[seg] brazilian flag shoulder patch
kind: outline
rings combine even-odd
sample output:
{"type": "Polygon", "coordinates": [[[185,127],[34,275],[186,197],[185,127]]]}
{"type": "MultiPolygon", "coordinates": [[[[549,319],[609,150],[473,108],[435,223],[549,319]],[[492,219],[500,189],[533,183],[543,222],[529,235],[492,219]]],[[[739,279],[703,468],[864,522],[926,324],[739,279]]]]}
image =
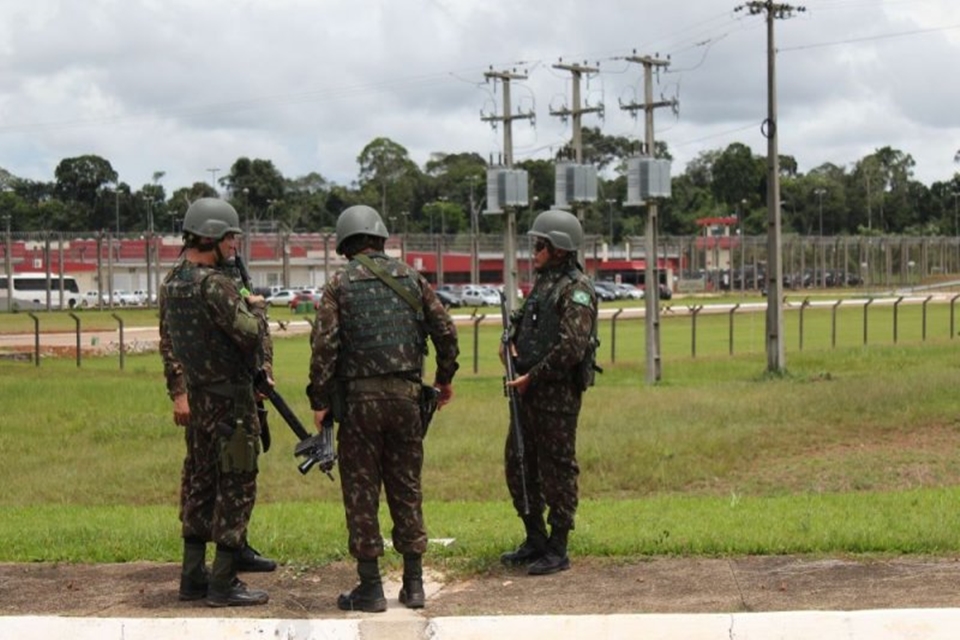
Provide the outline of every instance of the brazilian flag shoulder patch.
{"type": "Polygon", "coordinates": [[[584,306],[591,306],[591,299],[589,294],[585,291],[577,289],[573,292],[572,299],[573,302],[584,306]]]}

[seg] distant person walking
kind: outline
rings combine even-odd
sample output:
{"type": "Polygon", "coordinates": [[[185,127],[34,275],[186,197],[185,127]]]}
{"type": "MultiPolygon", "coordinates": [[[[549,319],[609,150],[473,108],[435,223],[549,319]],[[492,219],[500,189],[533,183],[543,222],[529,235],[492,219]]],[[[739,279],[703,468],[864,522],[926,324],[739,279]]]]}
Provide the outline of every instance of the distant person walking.
{"type": "Polygon", "coordinates": [[[403,581],[398,600],[409,608],[423,608],[425,601],[422,576],[422,557],[428,541],[423,519],[421,481],[424,429],[420,414],[421,378],[428,336],[435,347],[436,368],[433,386],[439,390],[439,407],[451,401],[453,394],[452,381],[457,368],[459,351],[456,328],[434,291],[417,271],[383,253],[388,231],[377,211],[367,206],[351,206],[340,215],[336,224],[337,250],[350,262],[336,272],[324,288],[313,331],[308,395],[317,429],[332,410],[338,422],[338,458],[351,555],[356,559],[360,585],[338,597],[339,609],[379,612],[387,610],[378,563],[385,550],[378,517],[380,489],[382,484],[393,523],[392,536],[394,547],[403,557],[403,581]]]}
{"type": "Polygon", "coordinates": [[[520,392],[520,417],[524,456],[521,461],[516,439],[508,434],[505,452],[505,468],[508,487],[514,506],[524,523],[526,538],[518,548],[501,556],[502,563],[511,566],[527,566],[531,575],[551,574],[570,568],[567,546],[578,504],[578,466],[576,458],[576,431],[583,393],[593,380],[597,310],[597,297],[591,282],[577,264],[577,251],[582,241],[582,228],[576,217],[566,211],[548,210],[537,216],[528,235],[535,237],[533,261],[537,279],[523,306],[512,314],[510,348],[515,352],[516,378],[507,384],[520,392]],[[549,508],[546,524],[543,514],[549,508]]]}
{"type": "Polygon", "coordinates": [[[201,198],[190,205],[184,219],[184,250],[182,258],[166,278],[160,292],[161,336],[167,336],[172,356],[167,364],[179,363],[186,390],[186,413],[182,404],[184,398],[175,398],[175,421],[186,424],[187,453],[182,472],[180,517],[184,542],[180,597],[185,600],[206,598],[207,604],[215,607],[265,604],[269,597],[264,591],[250,590],[237,577],[247,537],[247,529],[256,494],[260,430],[256,410],[253,376],[267,332],[265,316],[255,311],[264,305],[262,296],[242,295],[234,277],[224,270],[228,257],[235,254],[237,237],[241,232],[237,212],[226,202],[217,198],[201,198]],[[216,543],[216,555],[209,575],[205,565],[206,543],[216,543]]]}

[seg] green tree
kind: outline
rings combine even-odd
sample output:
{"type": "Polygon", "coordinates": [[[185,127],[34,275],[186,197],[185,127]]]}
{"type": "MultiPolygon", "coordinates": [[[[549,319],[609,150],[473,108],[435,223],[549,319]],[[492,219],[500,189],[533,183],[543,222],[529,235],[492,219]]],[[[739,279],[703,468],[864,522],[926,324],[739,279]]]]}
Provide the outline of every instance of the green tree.
{"type": "Polygon", "coordinates": [[[55,196],[74,211],[66,220],[58,220],[56,224],[61,224],[63,229],[78,230],[87,229],[112,228],[105,218],[105,210],[102,201],[106,185],[114,184],[116,189],[122,190],[122,185],[117,185],[118,175],[107,160],[95,155],[85,155],[76,157],[63,159],[55,169],[55,196]]]}
{"type": "Polygon", "coordinates": [[[281,204],[273,206],[279,214],[278,220],[287,228],[294,230],[304,230],[315,231],[334,228],[340,209],[332,210],[328,207],[331,203],[330,192],[335,187],[316,171],[285,182],[284,190],[286,194],[281,204]]]}
{"type": "Polygon", "coordinates": [[[393,212],[407,211],[411,210],[420,177],[420,171],[416,164],[409,158],[407,148],[385,137],[378,137],[366,145],[357,158],[360,169],[359,176],[359,184],[366,197],[376,196],[372,203],[377,204],[381,214],[385,219],[393,212]]]}
{"type": "Polygon", "coordinates": [[[220,182],[228,188],[231,201],[245,224],[267,218],[272,204],[283,199],[285,179],[270,160],[240,157],[232,165],[229,172],[220,182]]]}
{"type": "Polygon", "coordinates": [[[766,172],[765,160],[754,155],[751,149],[742,143],[732,143],[718,155],[712,165],[710,187],[717,201],[726,205],[729,210],[744,199],[752,198],[763,189],[766,172]]]}

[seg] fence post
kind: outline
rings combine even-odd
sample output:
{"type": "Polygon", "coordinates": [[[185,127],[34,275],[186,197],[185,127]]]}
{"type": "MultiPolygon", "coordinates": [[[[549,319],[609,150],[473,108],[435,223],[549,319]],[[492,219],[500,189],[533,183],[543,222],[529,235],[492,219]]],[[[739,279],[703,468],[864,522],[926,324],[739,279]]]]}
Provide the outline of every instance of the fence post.
{"type": "Polygon", "coordinates": [[[112,317],[118,321],[119,327],[119,364],[120,370],[124,369],[125,348],[124,341],[124,326],[123,319],[115,313],[111,313],[112,317]]]}
{"type": "Polygon", "coordinates": [[[804,311],[806,307],[810,305],[809,297],[806,297],[801,303],[799,311],[799,351],[803,351],[804,333],[804,311]]]}
{"type": "Polygon", "coordinates": [[[76,328],[76,364],[79,369],[81,366],[81,320],[75,313],[71,312],[67,315],[74,319],[76,328]]]}
{"type": "Polygon", "coordinates": [[[29,312],[26,314],[34,320],[34,356],[35,366],[40,367],[40,349],[39,326],[39,319],[33,312],[29,312]]]}
{"type": "Polygon", "coordinates": [[[897,345],[898,339],[898,312],[900,304],[905,297],[901,296],[894,302],[893,325],[893,343],[897,345]]]}
{"type": "Polygon", "coordinates": [[[616,343],[616,324],[618,316],[623,312],[623,308],[619,308],[613,315],[611,319],[611,363],[615,363],[616,343]]]}
{"type": "Polygon", "coordinates": [[[958,299],[960,299],[960,294],[957,294],[950,299],[950,335],[951,341],[956,334],[955,327],[955,304],[958,299]]]}
{"type": "Polygon", "coordinates": [[[734,355],[734,315],[741,303],[736,303],[729,312],[729,355],[734,355]]]}
{"type": "Polygon", "coordinates": [[[693,306],[688,306],[689,311],[691,312],[692,318],[691,348],[692,357],[696,358],[696,335],[697,317],[700,311],[703,307],[703,305],[695,305],[693,306]]]}
{"type": "Polygon", "coordinates": [[[479,324],[485,319],[485,313],[479,316],[475,316],[476,310],[474,310],[474,314],[472,318],[473,330],[473,372],[475,375],[478,371],[478,336],[479,324]]]}
{"type": "Polygon", "coordinates": [[[837,326],[836,320],[838,307],[842,304],[842,299],[836,302],[832,307],[832,336],[831,340],[832,348],[836,348],[837,326]]]}
{"type": "Polygon", "coordinates": [[[923,301],[922,312],[922,341],[926,342],[927,332],[927,305],[931,300],[933,296],[929,296],[923,301]]]}
{"type": "Polygon", "coordinates": [[[868,307],[874,302],[874,298],[869,298],[864,305],[863,318],[863,344],[866,346],[868,342],[868,307]]]}

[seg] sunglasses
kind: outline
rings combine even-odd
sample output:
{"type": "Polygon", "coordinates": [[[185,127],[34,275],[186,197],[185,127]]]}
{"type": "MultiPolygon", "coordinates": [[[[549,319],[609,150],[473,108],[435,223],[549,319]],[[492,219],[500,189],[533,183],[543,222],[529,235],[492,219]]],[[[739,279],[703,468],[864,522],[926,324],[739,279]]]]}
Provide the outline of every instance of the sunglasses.
{"type": "Polygon", "coordinates": [[[539,239],[534,242],[534,252],[538,252],[542,251],[550,246],[550,244],[547,240],[539,239]]]}

